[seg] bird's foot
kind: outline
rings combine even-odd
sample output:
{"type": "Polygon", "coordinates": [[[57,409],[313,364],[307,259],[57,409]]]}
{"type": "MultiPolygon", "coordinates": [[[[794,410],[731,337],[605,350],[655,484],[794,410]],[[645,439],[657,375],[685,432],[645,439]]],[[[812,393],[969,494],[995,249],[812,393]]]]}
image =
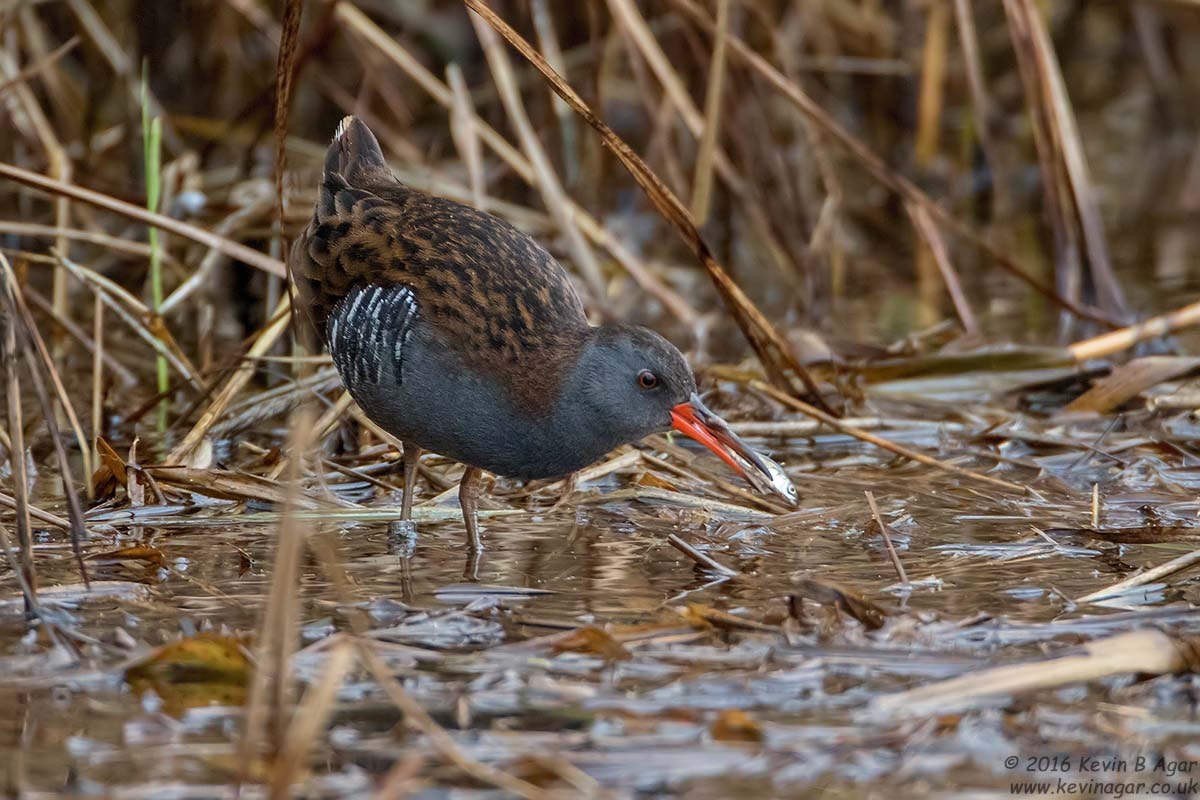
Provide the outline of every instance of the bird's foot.
{"type": "Polygon", "coordinates": [[[469,582],[478,582],[478,570],[482,548],[476,549],[468,547],[467,552],[467,558],[464,566],[463,579],[469,582]]]}
{"type": "Polygon", "coordinates": [[[410,520],[403,519],[401,520],[394,520],[388,523],[388,548],[390,554],[402,557],[412,557],[417,539],[417,529],[415,523],[410,520]]]}

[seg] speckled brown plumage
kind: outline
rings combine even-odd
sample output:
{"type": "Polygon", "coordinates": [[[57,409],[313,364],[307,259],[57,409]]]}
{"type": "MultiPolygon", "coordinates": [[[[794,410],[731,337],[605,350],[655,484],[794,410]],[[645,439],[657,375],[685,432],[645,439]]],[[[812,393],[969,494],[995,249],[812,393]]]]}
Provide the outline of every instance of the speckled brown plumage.
{"type": "MultiPolygon", "coordinates": [[[[582,304],[563,268],[539,244],[504,221],[482,211],[409,188],[391,176],[370,130],[355,118],[330,149],[313,218],[293,247],[291,264],[301,302],[322,340],[328,339],[327,322],[336,305],[357,287],[374,284],[407,286],[418,299],[422,314],[469,364],[494,372],[501,364],[519,365],[533,357],[567,357],[588,327],[582,304]]],[[[527,379],[512,389],[535,400],[527,379]]]]}

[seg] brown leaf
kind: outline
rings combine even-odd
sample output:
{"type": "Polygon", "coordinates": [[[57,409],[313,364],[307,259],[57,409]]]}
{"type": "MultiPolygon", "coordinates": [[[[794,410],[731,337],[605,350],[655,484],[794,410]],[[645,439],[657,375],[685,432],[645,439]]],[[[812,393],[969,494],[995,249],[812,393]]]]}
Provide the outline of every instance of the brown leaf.
{"type": "Polygon", "coordinates": [[[778,626],[767,625],[753,620],[746,619],[712,607],[696,603],[689,603],[686,607],[675,610],[695,627],[705,628],[710,627],[771,632],[779,632],[778,626]]]}
{"type": "Polygon", "coordinates": [[[645,486],[673,491],[679,491],[677,486],[649,472],[644,472],[636,481],[637,485],[645,486]]]}
{"type": "Polygon", "coordinates": [[[118,486],[125,487],[127,483],[127,472],[125,463],[108,442],[102,437],[96,437],[96,444],[100,459],[100,463],[92,476],[93,496],[99,499],[106,499],[111,497],[118,486]]]}
{"type": "Polygon", "coordinates": [[[631,657],[629,651],[608,632],[596,626],[589,625],[570,632],[553,644],[552,649],[554,653],[569,652],[576,652],[599,655],[611,661],[626,660],[631,657]]]}
{"type": "Polygon", "coordinates": [[[245,643],[237,637],[215,635],[199,635],[181,639],[158,648],[145,659],[126,670],[126,678],[146,678],[172,683],[203,682],[220,682],[244,685],[248,681],[251,669],[245,643]]]}
{"type": "Polygon", "coordinates": [[[760,723],[743,711],[735,709],[727,709],[719,714],[709,728],[710,735],[715,741],[753,743],[761,743],[765,737],[760,723]]]}
{"type": "Polygon", "coordinates": [[[820,604],[832,606],[848,614],[868,628],[873,630],[881,627],[889,613],[859,593],[830,581],[811,578],[803,578],[796,581],[796,595],[820,604]]]}
{"type": "Polygon", "coordinates": [[[161,566],[165,560],[163,553],[156,547],[144,545],[137,545],[93,554],[86,557],[87,561],[109,562],[139,560],[155,566],[161,566]]]}
{"type": "Polygon", "coordinates": [[[213,635],[200,635],[173,642],[155,650],[145,659],[126,670],[125,680],[138,695],[150,689],[163,700],[165,712],[179,717],[189,708],[213,705],[244,705],[251,669],[246,643],[236,637],[213,635]]]}

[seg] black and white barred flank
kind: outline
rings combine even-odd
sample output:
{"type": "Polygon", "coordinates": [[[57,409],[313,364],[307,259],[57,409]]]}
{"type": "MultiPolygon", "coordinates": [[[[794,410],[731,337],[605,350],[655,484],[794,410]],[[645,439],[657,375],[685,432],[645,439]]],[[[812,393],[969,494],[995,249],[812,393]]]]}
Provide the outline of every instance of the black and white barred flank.
{"type": "Polygon", "coordinates": [[[381,381],[387,359],[393,359],[397,381],[402,380],[404,349],[412,333],[412,326],[418,315],[418,306],[413,292],[405,286],[371,284],[354,291],[343,299],[330,317],[328,327],[328,344],[334,362],[345,384],[368,382],[377,384],[381,381]]]}

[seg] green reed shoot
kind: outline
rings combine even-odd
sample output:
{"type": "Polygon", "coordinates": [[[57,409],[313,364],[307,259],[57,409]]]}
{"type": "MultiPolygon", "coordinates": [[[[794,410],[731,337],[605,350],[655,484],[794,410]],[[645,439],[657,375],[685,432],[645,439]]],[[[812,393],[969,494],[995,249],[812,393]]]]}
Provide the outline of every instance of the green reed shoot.
{"type": "MultiPolygon", "coordinates": [[[[161,160],[161,118],[155,117],[151,120],[148,99],[146,65],[143,64],[141,95],[147,210],[157,212],[160,198],[161,160]]],[[[150,226],[148,232],[150,255],[151,305],[155,317],[153,329],[157,332],[162,324],[158,317],[163,298],[159,233],[157,227],[150,226]]],[[[162,397],[158,407],[158,429],[160,433],[166,431],[168,406],[166,395],[169,388],[168,364],[164,356],[159,352],[156,357],[157,391],[162,397]]]]}

